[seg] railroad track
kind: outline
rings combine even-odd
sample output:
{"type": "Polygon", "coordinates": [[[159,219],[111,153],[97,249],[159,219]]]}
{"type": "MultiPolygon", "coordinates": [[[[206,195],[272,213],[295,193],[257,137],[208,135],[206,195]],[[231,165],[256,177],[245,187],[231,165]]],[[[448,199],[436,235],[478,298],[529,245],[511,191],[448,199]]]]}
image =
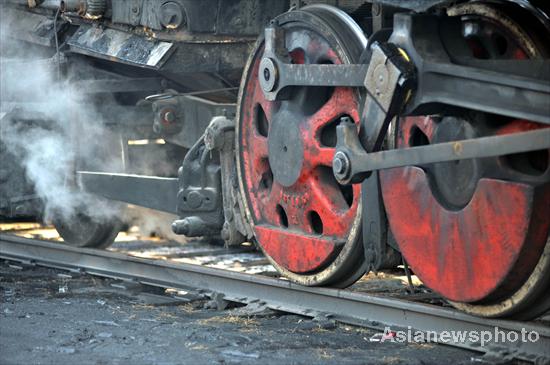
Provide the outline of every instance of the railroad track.
{"type": "MultiPolygon", "coordinates": [[[[261,308],[267,308],[316,318],[332,320],[382,330],[390,326],[392,331],[412,334],[432,332],[438,334],[438,342],[483,353],[490,357],[511,358],[542,364],[550,363],[550,327],[541,322],[523,322],[477,318],[449,308],[393,298],[375,296],[351,290],[304,287],[279,278],[234,271],[201,265],[150,258],[137,257],[118,252],[86,249],[77,249],[67,245],[25,238],[8,234],[0,234],[0,257],[9,260],[74,271],[84,272],[94,275],[138,282],[147,285],[186,290],[197,289],[219,301],[237,302],[261,308]],[[464,341],[451,333],[474,333],[485,336],[483,347],[480,339],[474,342],[469,334],[464,341]],[[520,341],[530,332],[536,341],[520,341]],[[503,343],[502,339],[519,339],[503,343]],[[487,337],[489,333],[493,334],[491,340],[487,337]],[[443,337],[444,332],[452,335],[443,337]],[[498,337],[493,336],[498,330],[498,337]]],[[[205,251],[197,251],[195,256],[185,253],[184,258],[206,257],[205,251]]],[[[251,262],[258,261],[258,265],[243,265],[250,267],[261,266],[261,256],[251,258],[251,262]]]]}

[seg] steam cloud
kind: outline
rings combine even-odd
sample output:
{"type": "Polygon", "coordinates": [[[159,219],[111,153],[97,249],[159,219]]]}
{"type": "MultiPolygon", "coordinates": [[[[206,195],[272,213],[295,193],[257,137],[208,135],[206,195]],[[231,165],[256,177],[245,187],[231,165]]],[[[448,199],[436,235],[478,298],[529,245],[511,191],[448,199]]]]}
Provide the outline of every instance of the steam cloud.
{"type": "MultiPolygon", "coordinates": [[[[137,225],[142,236],[153,234],[184,243],[185,237],[173,235],[169,226],[176,216],[133,206],[123,209],[121,204],[104,200],[78,189],[74,180],[75,169],[111,172],[123,172],[120,141],[112,129],[107,128],[103,115],[109,115],[109,108],[117,103],[110,97],[101,106],[99,111],[85,91],[77,87],[78,74],[60,78],[54,53],[50,50],[45,51],[39,47],[31,49],[22,47],[22,42],[14,38],[0,0],[0,165],[8,159],[13,159],[24,167],[27,180],[31,182],[35,192],[44,204],[44,221],[50,221],[56,216],[68,221],[78,213],[84,213],[97,221],[109,221],[115,218],[131,225],[137,225]]],[[[175,175],[174,167],[167,162],[172,158],[165,148],[148,152],[132,163],[136,173],[168,176],[175,175]]],[[[0,172],[0,192],[23,183],[19,175],[3,176],[0,172]]]]}
{"type": "Polygon", "coordinates": [[[45,208],[45,219],[49,221],[55,214],[67,219],[82,211],[97,220],[109,219],[118,214],[116,205],[82,192],[76,187],[73,173],[78,164],[84,162],[86,168],[93,168],[104,171],[118,171],[120,162],[114,161],[106,146],[113,146],[109,141],[111,133],[105,128],[100,115],[87,100],[87,96],[70,82],[59,80],[56,62],[47,61],[54,55],[24,48],[18,41],[10,37],[9,21],[2,20],[4,12],[0,10],[0,104],[0,139],[8,153],[2,153],[1,159],[16,158],[24,166],[27,177],[33,184],[35,192],[43,201],[45,208]]]}

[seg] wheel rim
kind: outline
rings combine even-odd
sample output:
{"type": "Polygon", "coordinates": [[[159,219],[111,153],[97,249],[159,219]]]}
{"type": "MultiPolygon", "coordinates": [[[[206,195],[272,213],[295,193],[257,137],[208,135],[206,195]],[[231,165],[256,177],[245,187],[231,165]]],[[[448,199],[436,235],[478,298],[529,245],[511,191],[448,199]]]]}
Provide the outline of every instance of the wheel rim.
{"type": "MultiPolygon", "coordinates": [[[[275,267],[292,280],[307,285],[346,285],[360,277],[364,271],[362,244],[360,240],[360,186],[340,187],[333,176],[331,168],[335,147],[335,128],[341,116],[348,116],[357,123],[360,96],[351,88],[302,88],[293,90],[289,100],[272,102],[265,101],[257,76],[264,42],[260,39],[248,63],[241,86],[237,132],[239,180],[244,203],[258,243],[275,267]]],[[[350,18],[338,9],[324,6],[312,6],[280,16],[277,21],[286,31],[286,45],[293,63],[355,63],[366,40],[349,26],[350,18]],[[356,49],[355,53],[336,35],[339,27],[355,33],[348,40],[356,49]]]]}
{"type": "MultiPolygon", "coordinates": [[[[539,151],[534,153],[401,168],[380,172],[382,192],[392,231],[406,260],[425,284],[448,299],[457,307],[470,313],[487,316],[512,315],[524,310],[525,302],[535,302],[542,290],[527,290],[525,286],[534,287],[545,285],[550,266],[544,260],[550,223],[547,218],[550,214],[548,202],[550,198],[548,151],[539,151]]],[[[540,128],[539,124],[518,120],[510,120],[472,113],[450,117],[409,117],[399,122],[396,147],[400,148],[483,136],[504,134],[540,128]]],[[[540,56],[533,41],[529,42],[526,34],[507,17],[485,5],[469,6],[449,12],[462,16],[465,22],[475,21],[482,25],[480,33],[463,32],[475,58],[508,59],[522,59],[540,56]]]]}

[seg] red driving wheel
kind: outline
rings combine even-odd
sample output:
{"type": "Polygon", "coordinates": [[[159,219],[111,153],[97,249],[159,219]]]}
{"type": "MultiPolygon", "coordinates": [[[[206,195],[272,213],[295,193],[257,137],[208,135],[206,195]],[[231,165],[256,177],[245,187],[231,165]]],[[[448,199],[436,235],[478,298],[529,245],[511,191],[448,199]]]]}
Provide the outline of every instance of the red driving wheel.
{"type": "MultiPolygon", "coordinates": [[[[305,285],[326,285],[345,286],[359,278],[365,271],[360,229],[361,197],[360,186],[340,186],[334,178],[331,167],[336,143],[335,135],[336,127],[342,117],[346,116],[358,123],[360,95],[352,88],[306,87],[290,89],[287,99],[280,101],[267,101],[259,84],[258,71],[263,52],[263,41],[259,40],[245,71],[241,88],[237,132],[239,180],[244,203],[258,243],[271,262],[290,279],[305,285]]],[[[350,26],[351,19],[343,12],[334,8],[322,6],[312,6],[281,15],[276,21],[285,30],[286,44],[292,63],[323,64],[356,63],[366,42],[361,30],[350,26]]]]}
{"type": "MultiPolygon", "coordinates": [[[[550,220],[549,150],[544,150],[495,158],[477,159],[391,169],[380,173],[383,198],[391,228],[404,257],[422,281],[464,311],[483,316],[500,316],[533,317],[550,308],[547,292],[550,287],[550,247],[548,240],[550,220]]],[[[469,112],[446,116],[407,117],[401,120],[397,128],[396,149],[477,137],[510,133],[543,127],[535,123],[469,112]]],[[[537,57],[535,44],[525,43],[527,38],[510,19],[489,6],[477,4],[459,8],[454,14],[469,22],[476,21],[477,34],[470,33],[467,40],[475,58],[518,58],[537,57]]]]}

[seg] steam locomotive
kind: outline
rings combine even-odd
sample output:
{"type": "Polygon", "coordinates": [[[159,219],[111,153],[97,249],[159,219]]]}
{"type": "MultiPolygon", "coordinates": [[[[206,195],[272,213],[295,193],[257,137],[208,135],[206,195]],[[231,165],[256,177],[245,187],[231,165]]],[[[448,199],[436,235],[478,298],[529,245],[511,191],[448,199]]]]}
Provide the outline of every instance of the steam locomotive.
{"type": "MultiPolygon", "coordinates": [[[[485,317],[533,318],[550,309],[550,172],[549,163],[550,141],[550,10],[544,1],[512,0],[461,1],[439,0],[305,0],[66,0],[9,0],[3,5],[4,25],[21,46],[39,49],[37,61],[55,71],[60,80],[70,80],[87,94],[81,103],[93,106],[107,122],[110,147],[101,159],[119,163],[118,171],[93,169],[87,156],[77,154],[67,183],[80,191],[177,215],[171,230],[187,237],[221,237],[228,246],[253,241],[279,272],[295,283],[311,286],[348,287],[366,273],[406,264],[428,286],[462,311],[485,317]]],[[[121,228],[116,219],[98,219],[86,208],[73,214],[52,219],[66,243],[81,247],[107,247],[121,228]]],[[[70,138],[83,146],[92,141],[77,128],[70,138]]],[[[10,201],[23,193],[12,187],[10,201]]],[[[76,116],[71,125],[83,124],[76,116]]]]}

